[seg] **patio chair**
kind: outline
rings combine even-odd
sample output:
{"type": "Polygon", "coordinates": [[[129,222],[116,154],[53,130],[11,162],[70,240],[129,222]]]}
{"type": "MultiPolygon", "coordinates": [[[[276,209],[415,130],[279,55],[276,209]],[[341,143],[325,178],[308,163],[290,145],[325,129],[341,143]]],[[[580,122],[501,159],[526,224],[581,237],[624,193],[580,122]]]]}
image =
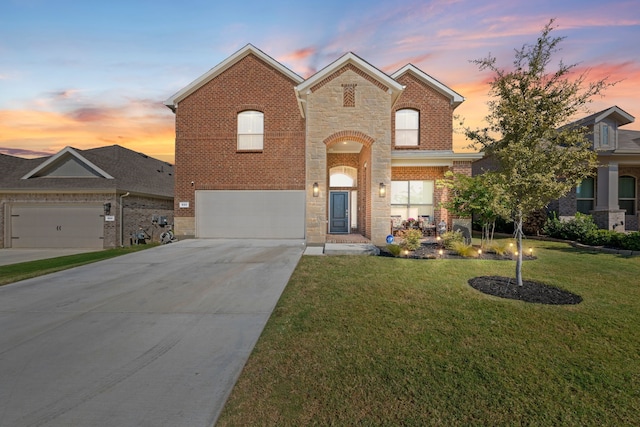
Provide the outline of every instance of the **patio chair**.
{"type": "Polygon", "coordinates": [[[400,230],[403,229],[402,223],[402,219],[400,215],[391,215],[391,222],[390,220],[391,226],[391,234],[394,235],[400,230]]]}
{"type": "Polygon", "coordinates": [[[424,236],[431,236],[434,232],[435,234],[435,225],[432,224],[429,215],[420,215],[419,218],[419,227],[422,231],[424,236]]]}

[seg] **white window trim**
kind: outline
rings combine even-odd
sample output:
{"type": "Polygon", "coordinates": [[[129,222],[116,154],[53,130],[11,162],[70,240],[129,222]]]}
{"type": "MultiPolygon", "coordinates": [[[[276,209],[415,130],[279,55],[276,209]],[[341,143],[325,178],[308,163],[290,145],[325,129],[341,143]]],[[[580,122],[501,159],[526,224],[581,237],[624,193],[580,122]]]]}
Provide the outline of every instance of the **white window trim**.
{"type": "Polygon", "coordinates": [[[420,117],[420,113],[418,110],[410,108],[403,108],[405,109],[400,109],[395,112],[395,145],[399,147],[414,147],[419,146],[419,141],[420,117]],[[415,127],[400,127],[402,120],[398,120],[398,116],[408,112],[417,115],[417,122],[415,127]],[[412,135],[415,134],[415,140],[408,143],[402,142],[403,138],[399,138],[399,132],[406,133],[411,132],[412,135]]]}
{"type": "Polygon", "coordinates": [[[237,114],[237,151],[262,151],[264,147],[264,113],[254,110],[245,110],[237,114]],[[243,117],[252,122],[255,120],[254,118],[260,117],[260,124],[250,123],[248,127],[249,128],[241,129],[241,127],[244,123],[243,117]]]}

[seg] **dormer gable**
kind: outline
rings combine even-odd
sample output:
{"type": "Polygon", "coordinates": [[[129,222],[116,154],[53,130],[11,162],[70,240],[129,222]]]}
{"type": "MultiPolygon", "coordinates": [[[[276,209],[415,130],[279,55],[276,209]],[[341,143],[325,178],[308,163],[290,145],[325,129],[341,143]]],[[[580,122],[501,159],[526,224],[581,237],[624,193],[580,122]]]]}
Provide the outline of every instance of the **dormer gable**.
{"type": "Polygon", "coordinates": [[[71,147],[65,147],[65,148],[26,174],[20,179],[43,178],[95,178],[114,179],[112,176],[88,160],[71,147]]]}
{"type": "Polygon", "coordinates": [[[619,127],[634,122],[635,117],[616,106],[613,106],[593,114],[571,123],[567,126],[571,127],[578,126],[583,126],[588,128],[590,132],[589,137],[592,141],[594,150],[606,151],[617,150],[619,143],[619,127]]]}

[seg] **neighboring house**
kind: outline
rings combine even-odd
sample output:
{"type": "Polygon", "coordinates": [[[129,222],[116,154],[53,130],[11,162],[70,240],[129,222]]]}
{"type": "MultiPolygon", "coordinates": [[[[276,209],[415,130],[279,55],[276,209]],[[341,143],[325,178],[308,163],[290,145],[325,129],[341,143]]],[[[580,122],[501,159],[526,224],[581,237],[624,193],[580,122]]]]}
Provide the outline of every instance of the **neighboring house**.
{"type": "Polygon", "coordinates": [[[428,215],[431,222],[452,221],[440,204],[446,198],[446,192],[434,184],[448,170],[470,174],[472,161],[482,156],[476,153],[454,153],[452,149],[452,114],[465,98],[409,63],[390,76],[352,53],[348,53],[305,80],[255,47],[249,44],[200,77],[164,102],[176,115],[176,172],[175,227],[177,236],[248,238],[304,238],[308,244],[324,244],[330,234],[359,233],[381,246],[390,232],[391,214],[407,218],[428,215]]]}
{"type": "Polygon", "coordinates": [[[116,145],[85,150],[67,147],[51,157],[27,159],[0,154],[0,248],[109,248],[130,244],[130,235],[137,232],[140,226],[157,240],[163,228],[151,222],[155,219],[165,218],[170,226],[173,220],[173,192],[174,180],[173,165],[116,145]]]}
{"type": "MultiPolygon", "coordinates": [[[[640,131],[619,129],[620,127],[633,122],[635,118],[618,107],[614,106],[569,124],[566,126],[583,126],[588,128],[588,138],[598,155],[598,168],[594,173],[594,177],[585,179],[581,184],[564,197],[551,203],[548,207],[548,212],[554,212],[560,217],[572,217],[578,212],[592,215],[599,227],[605,229],[614,229],[618,231],[638,230],[639,224],[638,200],[639,196],[638,181],[640,177],[640,131]]],[[[474,175],[495,167],[490,157],[474,162],[473,169],[474,175]]]]}

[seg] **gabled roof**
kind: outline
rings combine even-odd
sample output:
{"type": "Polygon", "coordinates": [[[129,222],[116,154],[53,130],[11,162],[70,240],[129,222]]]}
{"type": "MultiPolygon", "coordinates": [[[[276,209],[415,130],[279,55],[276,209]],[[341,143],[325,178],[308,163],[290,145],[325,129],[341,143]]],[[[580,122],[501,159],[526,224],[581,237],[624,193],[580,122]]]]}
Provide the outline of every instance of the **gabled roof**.
{"type": "Polygon", "coordinates": [[[196,79],[188,85],[164,101],[164,104],[175,112],[176,109],[181,101],[207,83],[211,80],[225,71],[250,54],[254,55],[280,72],[292,80],[296,83],[301,83],[304,79],[280,63],[251,44],[248,44],[210,70],[196,79]]]}
{"type": "Polygon", "coordinates": [[[403,86],[388,75],[367,62],[353,53],[348,52],[300,84],[295,88],[302,113],[304,111],[302,98],[306,97],[313,87],[321,83],[325,79],[335,72],[350,64],[365,73],[366,75],[382,84],[383,86],[387,87],[392,96],[392,103],[396,100],[404,88],[403,86]]]}
{"type": "Polygon", "coordinates": [[[0,155],[0,166],[3,170],[0,174],[0,191],[23,192],[49,192],[53,191],[68,192],[129,192],[172,199],[174,191],[173,165],[117,145],[84,150],[68,147],[53,156],[31,159],[25,159],[12,156],[0,155]],[[79,161],[83,159],[81,165],[88,166],[96,173],[86,174],[80,173],[73,176],[48,173],[67,160],[79,161]]]}
{"type": "MultiPolygon", "coordinates": [[[[114,179],[113,177],[78,153],[76,150],[68,146],[24,175],[21,179],[28,179],[33,177],[50,175],[46,172],[54,171],[57,167],[62,166],[71,159],[75,160],[83,167],[84,167],[91,176],[100,177],[108,179],[114,179]]],[[[83,174],[82,177],[90,176],[83,174]]],[[[71,176],[75,178],[80,176],[71,176]]]]}
{"type": "Polygon", "coordinates": [[[617,122],[618,126],[622,126],[634,122],[635,118],[631,115],[615,105],[611,107],[578,120],[569,124],[568,126],[586,126],[594,124],[608,118],[617,122]]]}
{"type": "Polygon", "coordinates": [[[450,99],[451,105],[455,108],[464,102],[465,98],[456,92],[416,67],[412,64],[407,64],[399,70],[392,74],[391,77],[396,80],[406,73],[410,73],[417,77],[421,81],[446,97],[450,99]]]}

